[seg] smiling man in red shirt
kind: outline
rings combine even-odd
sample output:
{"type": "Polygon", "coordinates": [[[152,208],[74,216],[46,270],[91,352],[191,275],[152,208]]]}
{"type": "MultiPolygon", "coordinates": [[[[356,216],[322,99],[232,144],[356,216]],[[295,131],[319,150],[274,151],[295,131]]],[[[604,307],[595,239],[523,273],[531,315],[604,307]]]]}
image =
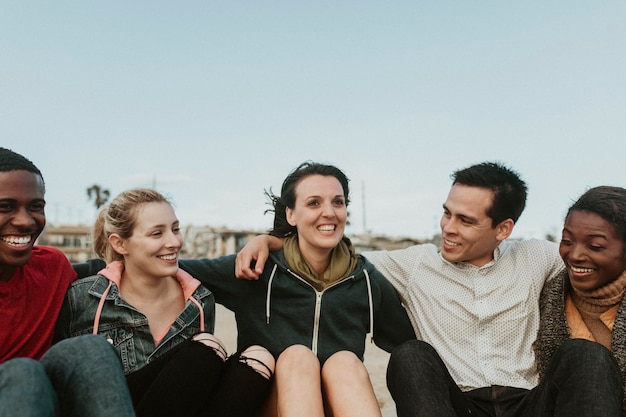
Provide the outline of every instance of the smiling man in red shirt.
{"type": "Polygon", "coordinates": [[[68,286],[77,276],[64,254],[55,248],[34,245],[45,226],[45,186],[42,174],[32,162],[11,150],[0,148],[0,416],[18,415],[23,416],[106,416],[134,416],[120,361],[112,347],[101,337],[90,335],[65,340],[51,347],[55,324],[68,286]]]}

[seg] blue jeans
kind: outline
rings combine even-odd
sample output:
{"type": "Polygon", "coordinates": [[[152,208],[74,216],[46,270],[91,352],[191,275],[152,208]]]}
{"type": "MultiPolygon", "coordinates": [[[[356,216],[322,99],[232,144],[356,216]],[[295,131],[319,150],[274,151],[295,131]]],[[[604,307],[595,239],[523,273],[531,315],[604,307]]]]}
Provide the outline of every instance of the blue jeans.
{"type": "Polygon", "coordinates": [[[531,390],[511,387],[497,386],[486,387],[463,393],[450,375],[445,365],[433,347],[422,341],[415,340],[404,343],[392,352],[387,373],[387,385],[396,404],[398,417],[432,416],[443,417],[532,417],[550,416],[605,417],[622,417],[623,386],[621,373],[615,360],[610,352],[600,344],[580,339],[567,340],[555,353],[545,376],[539,385],[531,390]]]}
{"type": "Polygon", "coordinates": [[[113,347],[102,336],[88,335],[64,340],[52,346],[40,361],[24,358],[16,358],[0,364],[0,417],[18,416],[23,417],[58,416],[85,417],[97,417],[114,416],[118,417],[135,416],[119,357],[113,347]]]}

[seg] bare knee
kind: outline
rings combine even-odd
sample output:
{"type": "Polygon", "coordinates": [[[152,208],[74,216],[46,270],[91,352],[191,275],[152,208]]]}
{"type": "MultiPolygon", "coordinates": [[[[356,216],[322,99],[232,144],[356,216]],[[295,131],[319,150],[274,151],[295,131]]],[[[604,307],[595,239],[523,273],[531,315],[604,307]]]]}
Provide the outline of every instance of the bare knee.
{"type": "Polygon", "coordinates": [[[319,373],[320,369],[320,365],[319,361],[313,352],[307,347],[303,345],[292,345],[283,351],[279,356],[276,367],[284,369],[296,369],[303,370],[307,369],[319,373]]]}
{"type": "Polygon", "coordinates": [[[278,415],[299,415],[322,416],[324,411],[320,377],[320,363],[316,355],[308,347],[301,345],[292,345],[283,351],[277,359],[275,380],[278,415]],[[301,410],[306,410],[305,414],[301,410]]]}
{"type": "Polygon", "coordinates": [[[352,380],[356,377],[360,379],[365,378],[369,379],[369,375],[363,363],[353,352],[347,351],[339,351],[329,357],[324,364],[321,371],[323,381],[347,379],[345,380],[352,380]]]}
{"type": "Polygon", "coordinates": [[[321,376],[326,408],[332,415],[355,415],[373,417],[380,417],[380,408],[366,367],[357,355],[348,351],[340,351],[328,358],[322,367],[321,376]]]}
{"type": "Polygon", "coordinates": [[[193,336],[192,340],[203,344],[213,349],[220,358],[225,362],[227,355],[227,351],[220,339],[214,335],[209,333],[203,332],[204,333],[199,333],[193,336]]]}

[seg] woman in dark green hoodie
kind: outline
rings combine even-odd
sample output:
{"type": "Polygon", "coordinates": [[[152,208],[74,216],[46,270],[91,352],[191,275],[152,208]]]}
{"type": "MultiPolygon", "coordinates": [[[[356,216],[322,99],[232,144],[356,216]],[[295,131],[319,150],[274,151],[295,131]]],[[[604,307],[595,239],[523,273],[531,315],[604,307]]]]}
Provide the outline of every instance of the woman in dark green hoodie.
{"type": "Polygon", "coordinates": [[[217,259],[185,260],[180,266],[195,276],[214,293],[216,301],[234,312],[237,321],[239,349],[255,344],[265,346],[277,359],[274,390],[265,410],[265,415],[332,416],[352,415],[380,416],[380,409],[366,369],[362,362],[367,334],[371,334],[375,343],[386,351],[407,340],[416,338],[409,319],[394,289],[368,261],[356,254],[349,239],[344,236],[349,198],[348,179],[343,172],[334,166],[306,161],[290,173],[283,183],[280,197],[268,192],[274,207],[274,226],[270,234],[284,239],[283,250],[272,252],[258,280],[252,282],[235,279],[235,254],[217,259]]]}

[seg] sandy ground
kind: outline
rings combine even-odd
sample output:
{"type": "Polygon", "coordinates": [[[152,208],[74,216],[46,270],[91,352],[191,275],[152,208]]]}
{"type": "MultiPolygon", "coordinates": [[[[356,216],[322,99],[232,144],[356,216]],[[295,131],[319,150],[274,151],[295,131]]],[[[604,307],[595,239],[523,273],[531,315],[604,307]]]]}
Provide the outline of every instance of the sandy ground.
{"type": "MultiPolygon", "coordinates": [[[[389,354],[377,347],[368,340],[366,345],[365,364],[369,371],[373,386],[376,392],[381,409],[383,417],[396,417],[395,405],[386,387],[385,375],[389,354]]],[[[228,310],[217,304],[217,315],[215,333],[226,345],[229,353],[235,352],[236,348],[236,326],[233,314],[228,310]]]]}

